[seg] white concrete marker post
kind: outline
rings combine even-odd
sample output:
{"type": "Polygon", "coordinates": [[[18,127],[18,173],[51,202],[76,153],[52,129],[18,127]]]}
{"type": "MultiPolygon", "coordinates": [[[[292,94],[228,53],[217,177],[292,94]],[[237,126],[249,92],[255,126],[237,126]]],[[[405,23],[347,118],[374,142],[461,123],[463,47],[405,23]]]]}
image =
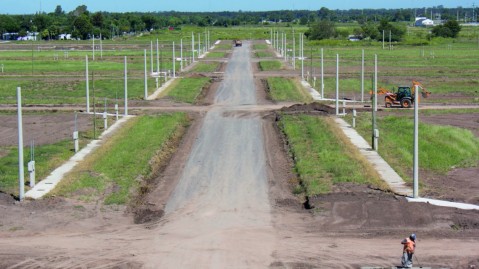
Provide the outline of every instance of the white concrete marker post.
{"type": "Polygon", "coordinates": [[[159,55],[159,42],[157,38],[156,43],[156,58],[157,70],[158,76],[160,71],[159,55]]]}
{"type": "Polygon", "coordinates": [[[103,54],[102,39],[102,35],[100,32],[100,55],[101,61],[103,58],[103,54]]]}
{"type": "Polygon", "coordinates": [[[361,102],[364,102],[364,70],[365,64],[364,66],[365,57],[364,48],[362,51],[362,56],[361,73],[361,102]]]}
{"type": "Polygon", "coordinates": [[[194,38],[194,34],[192,31],[192,41],[191,45],[192,55],[192,63],[195,62],[195,47],[194,49],[195,42],[194,38]]]}
{"type": "Polygon", "coordinates": [[[356,122],[357,112],[354,108],[352,114],[353,114],[352,123],[352,127],[355,128],[356,128],[356,122]]]}
{"type": "Polygon", "coordinates": [[[103,116],[104,124],[104,130],[105,132],[108,128],[107,117],[107,102],[106,97],[104,101],[105,101],[103,116]]]}
{"type": "Polygon", "coordinates": [[[95,61],[95,38],[93,34],[93,38],[92,41],[93,39],[92,52],[92,60],[95,61]]]}
{"type": "Polygon", "coordinates": [[[183,39],[180,39],[180,71],[183,71],[183,39]]]}
{"type": "Polygon", "coordinates": [[[198,33],[198,58],[201,54],[201,35],[202,34],[198,33]]]}
{"type": "Polygon", "coordinates": [[[148,86],[147,65],[147,52],[145,48],[144,50],[144,100],[146,100],[148,96],[148,86]]]}
{"type": "Polygon", "coordinates": [[[90,107],[89,90],[89,70],[88,72],[89,66],[88,59],[88,55],[85,56],[86,62],[86,70],[85,74],[86,78],[86,112],[89,113],[90,113],[90,107]]]}
{"type": "Polygon", "coordinates": [[[24,198],[24,173],[23,144],[23,133],[22,112],[21,90],[21,87],[17,87],[17,102],[18,124],[18,151],[19,173],[19,199],[21,202],[24,198]]]}
{"type": "Polygon", "coordinates": [[[175,48],[175,42],[173,42],[172,46],[173,46],[172,50],[173,56],[172,54],[173,70],[173,78],[176,78],[176,63],[175,48]]]}
{"type": "Polygon", "coordinates": [[[27,165],[28,171],[29,172],[30,184],[29,184],[32,189],[35,185],[35,169],[34,150],[34,140],[32,140],[31,145],[30,156],[31,156],[30,160],[27,165]]]}
{"type": "Polygon", "coordinates": [[[378,72],[377,57],[377,53],[375,56],[375,63],[374,80],[374,97],[375,95],[374,102],[374,111],[377,112],[378,101],[377,94],[377,76],[378,72]]]}
{"type": "Polygon", "coordinates": [[[128,95],[127,78],[127,56],[124,56],[124,116],[128,116],[128,95]]]}
{"type": "Polygon", "coordinates": [[[321,48],[321,98],[324,99],[324,61],[323,52],[323,48],[321,48]]]}
{"type": "Polygon", "coordinates": [[[151,73],[152,75],[154,70],[153,67],[154,69],[153,58],[153,41],[150,41],[150,67],[151,73]]]}
{"type": "Polygon", "coordinates": [[[118,121],[119,115],[119,109],[118,104],[115,104],[115,113],[116,121],[118,121]]]}
{"type": "Polygon", "coordinates": [[[419,120],[418,116],[419,92],[419,86],[415,84],[414,110],[414,152],[413,159],[414,157],[413,164],[413,198],[418,198],[419,196],[418,192],[419,184],[418,186],[419,177],[418,173],[419,167],[419,137],[418,139],[419,131],[419,120]]]}
{"type": "Polygon", "coordinates": [[[379,135],[379,129],[375,128],[377,129],[374,129],[374,148],[377,152],[378,151],[378,147],[379,135]]]}
{"type": "Polygon", "coordinates": [[[304,35],[302,32],[301,36],[302,42],[300,43],[302,43],[301,47],[302,53],[301,51],[302,59],[302,63],[303,77],[304,80],[304,62],[305,58],[304,53],[304,35]]]}
{"type": "Polygon", "coordinates": [[[74,149],[75,153],[79,151],[79,137],[77,127],[77,112],[75,112],[74,131],[72,135],[72,137],[74,141],[74,149]]]}
{"type": "Polygon", "coordinates": [[[336,57],[336,100],[335,104],[336,110],[336,116],[340,115],[339,114],[339,54],[337,54],[336,57]]]}
{"type": "Polygon", "coordinates": [[[295,41],[296,43],[294,32],[293,34],[293,53],[292,57],[293,55],[292,60],[293,70],[296,70],[295,63],[296,65],[296,53],[295,49],[296,51],[296,46],[295,41]]]}

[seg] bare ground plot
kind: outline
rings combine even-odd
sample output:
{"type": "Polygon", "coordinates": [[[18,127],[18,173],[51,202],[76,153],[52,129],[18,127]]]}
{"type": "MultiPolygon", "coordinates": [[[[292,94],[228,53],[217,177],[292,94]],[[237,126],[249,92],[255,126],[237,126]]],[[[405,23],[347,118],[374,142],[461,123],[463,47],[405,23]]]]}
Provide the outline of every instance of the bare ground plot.
{"type": "MultiPolygon", "coordinates": [[[[46,112],[34,115],[28,114],[23,114],[24,145],[29,145],[31,140],[35,140],[35,145],[41,145],[54,143],[63,140],[71,138],[75,127],[75,117],[74,113],[49,113],[46,112]]],[[[0,115],[0,146],[13,146],[18,144],[18,121],[16,115],[0,115]]],[[[79,113],[77,120],[77,130],[82,131],[93,130],[93,123],[92,116],[79,113]]]]}

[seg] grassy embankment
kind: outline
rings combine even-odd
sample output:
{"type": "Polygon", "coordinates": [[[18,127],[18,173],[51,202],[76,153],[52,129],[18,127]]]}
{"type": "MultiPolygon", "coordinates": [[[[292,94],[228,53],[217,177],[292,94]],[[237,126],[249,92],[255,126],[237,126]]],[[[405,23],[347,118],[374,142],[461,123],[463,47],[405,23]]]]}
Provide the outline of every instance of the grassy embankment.
{"type": "Polygon", "coordinates": [[[129,121],[126,126],[99,148],[93,155],[89,157],[64,180],[58,186],[52,194],[64,196],[75,196],[87,200],[99,198],[104,199],[105,204],[126,204],[136,192],[142,179],[149,177],[154,171],[154,165],[172,152],[171,142],[180,138],[188,122],[186,114],[182,113],[175,113],[158,116],[141,116],[129,121]]]}
{"type": "MultiPolygon", "coordinates": [[[[468,130],[450,126],[444,126],[422,123],[419,124],[419,165],[421,169],[441,174],[445,174],[452,169],[456,167],[468,167],[477,165],[479,158],[479,139],[468,130]]],[[[398,116],[392,115],[378,118],[377,124],[380,131],[379,146],[379,153],[400,175],[405,180],[411,182],[412,178],[413,152],[413,119],[411,115],[412,111],[407,114],[398,116]]],[[[363,113],[357,119],[357,131],[368,141],[370,141],[371,131],[371,115],[363,113]]]]}
{"type": "Polygon", "coordinates": [[[276,101],[283,101],[304,102],[308,102],[312,100],[309,94],[299,85],[297,80],[279,77],[271,77],[266,80],[269,90],[269,94],[272,99],[276,101]]]}
{"type": "Polygon", "coordinates": [[[380,188],[387,189],[385,183],[381,181],[377,173],[367,162],[354,147],[335,124],[331,118],[306,115],[283,115],[281,121],[281,126],[283,131],[286,135],[290,146],[290,151],[295,161],[295,170],[299,177],[301,182],[295,189],[295,194],[304,193],[310,196],[329,192],[334,184],[349,182],[360,184],[370,184],[380,188]]]}
{"type": "Polygon", "coordinates": [[[204,87],[206,87],[210,82],[210,78],[206,77],[190,77],[186,78],[181,78],[176,81],[166,90],[164,94],[176,101],[181,102],[193,104],[194,103],[204,87]]]}

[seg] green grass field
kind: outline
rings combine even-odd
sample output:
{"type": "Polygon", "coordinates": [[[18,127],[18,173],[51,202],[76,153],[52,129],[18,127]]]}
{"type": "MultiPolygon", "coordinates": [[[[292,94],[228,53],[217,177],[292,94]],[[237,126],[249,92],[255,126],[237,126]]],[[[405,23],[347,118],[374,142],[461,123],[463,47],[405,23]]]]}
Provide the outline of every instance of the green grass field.
{"type": "Polygon", "coordinates": [[[198,96],[201,92],[203,88],[210,82],[210,78],[206,77],[191,77],[189,78],[182,78],[178,80],[178,82],[170,86],[170,88],[167,92],[167,96],[171,97],[174,101],[193,104],[198,96]]]}
{"type": "Polygon", "coordinates": [[[151,168],[149,161],[156,156],[163,154],[163,151],[169,151],[168,146],[169,141],[174,138],[178,139],[188,122],[187,117],[184,113],[176,113],[157,116],[141,116],[132,120],[90,157],[82,163],[78,169],[59,184],[52,194],[66,196],[74,195],[87,200],[98,197],[104,200],[105,204],[126,204],[136,192],[139,185],[140,179],[150,176],[151,168]]]}
{"type": "Polygon", "coordinates": [[[283,131],[287,137],[291,153],[295,161],[295,171],[299,175],[302,185],[297,187],[295,191],[298,194],[303,192],[308,195],[315,195],[329,192],[334,184],[347,182],[351,182],[359,184],[371,184],[382,188],[386,188],[384,184],[374,170],[340,131],[331,118],[303,115],[283,115],[281,119],[281,126],[283,131]]]}
{"type": "Polygon", "coordinates": [[[287,101],[306,102],[311,101],[311,97],[306,93],[296,80],[279,77],[270,77],[266,79],[269,89],[269,93],[272,99],[276,101],[287,101]]]}
{"type": "Polygon", "coordinates": [[[274,57],[273,53],[272,53],[268,51],[258,51],[255,53],[256,57],[261,58],[265,58],[274,57]]]}
{"type": "Polygon", "coordinates": [[[266,60],[264,61],[260,61],[259,63],[259,67],[261,71],[270,71],[281,70],[282,68],[283,67],[281,62],[276,60],[270,60],[272,61],[266,60]]]}
{"type": "MultiPolygon", "coordinates": [[[[479,139],[468,130],[447,126],[443,126],[420,123],[419,128],[419,161],[420,168],[437,173],[444,174],[456,167],[467,167],[476,165],[479,160],[479,139]]],[[[379,154],[407,181],[411,181],[412,176],[411,171],[413,160],[413,119],[409,110],[408,115],[392,115],[378,118],[377,123],[380,131],[379,146],[379,154]]],[[[370,113],[362,113],[357,119],[357,130],[367,141],[371,141],[371,118],[370,113]]]]}
{"type": "Polygon", "coordinates": [[[196,64],[196,66],[190,71],[193,72],[213,72],[217,70],[219,65],[219,63],[204,62],[200,62],[196,64]]]}

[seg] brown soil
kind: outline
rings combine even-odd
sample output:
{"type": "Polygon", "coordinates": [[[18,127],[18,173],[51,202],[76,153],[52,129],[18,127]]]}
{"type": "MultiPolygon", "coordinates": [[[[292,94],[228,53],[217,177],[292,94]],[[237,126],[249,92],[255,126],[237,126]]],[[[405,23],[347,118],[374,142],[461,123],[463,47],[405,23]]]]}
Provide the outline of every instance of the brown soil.
{"type": "MultiPolygon", "coordinates": [[[[418,246],[417,253],[422,266],[460,268],[479,267],[479,211],[467,211],[433,206],[428,204],[407,203],[403,197],[353,184],[338,184],[331,194],[309,197],[310,210],[304,209],[305,197],[293,196],[292,189],[297,182],[287,143],[276,125],[277,115],[270,111],[252,110],[230,112],[238,117],[251,117],[261,112],[269,190],[269,200],[271,207],[271,220],[274,232],[271,268],[358,268],[363,265],[389,267],[398,264],[402,247],[399,242],[411,232],[418,233],[418,246]]],[[[89,202],[52,197],[41,200],[18,203],[10,196],[0,193],[0,268],[143,268],[145,262],[154,259],[158,255],[152,247],[152,239],[169,232],[161,229],[170,220],[162,218],[165,205],[178,181],[200,131],[207,108],[196,106],[185,106],[167,101],[155,101],[148,104],[138,100],[137,104],[152,112],[156,109],[197,111],[192,124],[168,163],[151,184],[150,190],[134,209],[130,211],[125,207],[103,205],[102,201],[89,202]]],[[[449,174],[455,179],[445,178],[436,190],[453,199],[464,193],[471,198],[470,202],[477,202],[476,170],[471,168],[467,174],[466,169],[454,170],[449,174]],[[445,191],[445,186],[456,185],[454,191],[445,191]]],[[[32,116],[31,125],[36,125],[32,133],[44,131],[51,140],[41,141],[46,143],[70,137],[72,131],[58,132],[72,125],[73,116],[67,114],[59,116],[49,125],[39,126],[40,121],[48,122],[51,116],[32,116]]],[[[308,113],[320,116],[332,113],[332,108],[315,103],[306,105],[296,105],[281,110],[286,113],[308,113]]],[[[266,99],[266,93],[259,78],[256,78],[258,105],[269,106],[272,102],[266,99]]],[[[15,116],[1,116],[2,133],[6,125],[14,134],[15,116]]],[[[215,83],[202,99],[202,104],[212,103],[216,87],[215,83]]],[[[185,239],[177,235],[172,242],[161,242],[162,245],[176,247],[176,242],[185,239]]],[[[459,124],[461,118],[448,118],[443,121],[449,124],[459,124]]],[[[0,144],[14,143],[17,139],[13,136],[0,144]]],[[[435,115],[423,121],[440,122],[435,115]]],[[[477,117],[476,124],[470,127],[477,135],[477,117]]],[[[82,127],[89,128],[87,119],[82,127]]]]}
{"type": "MultiPolygon", "coordinates": [[[[30,141],[34,140],[35,145],[41,145],[54,143],[66,139],[70,139],[75,128],[75,118],[74,113],[44,113],[32,115],[30,114],[23,114],[23,128],[24,146],[30,145],[30,141]]],[[[0,115],[0,146],[13,146],[18,144],[18,130],[17,115],[0,115]]],[[[77,116],[77,131],[86,131],[93,128],[92,116],[86,114],[78,113],[77,116]]]]}

